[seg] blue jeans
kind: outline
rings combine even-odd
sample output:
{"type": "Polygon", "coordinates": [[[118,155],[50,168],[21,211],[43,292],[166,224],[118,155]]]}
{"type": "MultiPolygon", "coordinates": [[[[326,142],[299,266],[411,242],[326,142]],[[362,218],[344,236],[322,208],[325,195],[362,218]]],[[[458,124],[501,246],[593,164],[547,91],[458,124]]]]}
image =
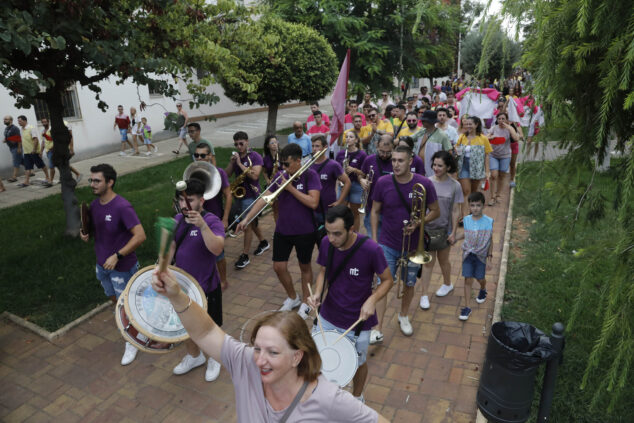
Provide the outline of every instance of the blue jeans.
{"type": "Polygon", "coordinates": [[[139,267],[138,261],[129,271],[124,272],[113,270],[106,270],[100,265],[96,263],[96,276],[104,289],[105,295],[109,297],[114,296],[118,299],[121,294],[122,293],[131,277],[138,271],[139,267]]]}
{"type": "MultiPolygon", "coordinates": [[[[350,331],[346,336],[355,346],[358,357],[358,365],[361,366],[366,362],[370,338],[370,330],[361,331],[361,332],[355,343],[354,335],[354,331],[350,331]]],[[[342,333],[348,328],[340,328],[327,321],[320,313],[320,318],[324,332],[331,330],[342,333]]],[[[320,332],[319,325],[313,325],[312,334],[320,332]]]]}
{"type": "MultiPolygon", "coordinates": [[[[387,246],[381,244],[381,248],[382,248],[389,267],[395,281],[398,279],[396,272],[397,263],[398,259],[402,257],[401,252],[387,246]]],[[[418,272],[420,265],[414,263],[408,260],[407,265],[407,273],[404,282],[406,286],[411,287],[415,286],[418,272]]],[[[402,255],[406,257],[408,253],[402,255]]]]}

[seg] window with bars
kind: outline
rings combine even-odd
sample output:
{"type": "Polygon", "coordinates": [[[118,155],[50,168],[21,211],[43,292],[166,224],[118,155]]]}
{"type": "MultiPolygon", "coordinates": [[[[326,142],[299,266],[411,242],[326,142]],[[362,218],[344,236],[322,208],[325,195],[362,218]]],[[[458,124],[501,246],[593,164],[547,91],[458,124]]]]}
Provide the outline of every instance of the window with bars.
{"type": "MultiPolygon", "coordinates": [[[[67,119],[80,119],[82,118],[77,95],[75,87],[74,87],[67,90],[62,97],[63,113],[63,117],[67,119]]],[[[36,118],[38,121],[44,118],[49,118],[50,113],[47,105],[45,101],[41,99],[36,99],[34,106],[35,110],[36,118]]]]}

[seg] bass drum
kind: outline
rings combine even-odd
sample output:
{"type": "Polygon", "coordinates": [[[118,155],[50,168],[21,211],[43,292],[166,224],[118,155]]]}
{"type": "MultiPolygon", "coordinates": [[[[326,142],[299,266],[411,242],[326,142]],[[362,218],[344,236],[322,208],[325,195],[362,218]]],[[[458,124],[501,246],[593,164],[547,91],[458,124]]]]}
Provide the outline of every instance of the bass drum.
{"type": "MultiPolygon", "coordinates": [[[[115,309],[115,320],[124,339],[140,350],[151,353],[166,353],[170,351],[181,342],[190,338],[168,299],[164,296],[157,293],[151,286],[152,276],[157,266],[151,265],[139,270],[130,280],[117,302],[115,309]]],[[[174,266],[168,266],[184,292],[203,309],[207,310],[207,301],[202,289],[195,279],[185,271],[174,266]]]]}

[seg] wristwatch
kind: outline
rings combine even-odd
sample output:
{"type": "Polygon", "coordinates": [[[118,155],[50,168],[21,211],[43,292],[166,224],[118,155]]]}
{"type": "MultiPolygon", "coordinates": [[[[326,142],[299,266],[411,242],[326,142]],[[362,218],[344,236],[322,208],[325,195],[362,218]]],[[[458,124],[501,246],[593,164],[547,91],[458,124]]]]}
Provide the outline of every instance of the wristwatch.
{"type": "Polygon", "coordinates": [[[117,251],[116,254],[118,260],[120,260],[124,257],[121,253],[117,251]]]}

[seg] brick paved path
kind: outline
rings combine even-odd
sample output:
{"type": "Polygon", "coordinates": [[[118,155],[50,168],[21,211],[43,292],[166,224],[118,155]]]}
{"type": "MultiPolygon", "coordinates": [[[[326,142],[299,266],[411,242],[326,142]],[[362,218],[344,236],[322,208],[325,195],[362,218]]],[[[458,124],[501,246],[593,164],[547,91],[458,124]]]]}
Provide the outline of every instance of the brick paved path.
{"type": "MultiPolygon", "coordinates": [[[[0,321],[0,420],[8,422],[78,421],[93,422],[137,422],[151,420],[155,422],[230,422],[236,420],[233,387],[226,371],[222,370],[219,379],[211,384],[204,381],[204,365],[183,376],[174,376],[171,371],[184,354],[184,347],[165,355],[140,354],[131,365],[124,367],[119,364],[123,350],[123,341],[113,320],[113,308],[109,308],[51,343],[12,323],[0,321]]],[[[459,277],[460,267],[459,247],[454,247],[451,255],[452,279],[456,288],[452,294],[443,298],[431,297],[431,309],[425,312],[418,307],[418,294],[413,302],[410,313],[414,331],[413,337],[404,337],[399,331],[396,316],[398,303],[391,291],[384,327],[385,340],[381,345],[369,346],[369,378],[365,392],[366,403],[394,422],[474,422],[476,413],[475,397],[489,329],[505,224],[507,194],[504,204],[486,208],[484,212],[495,219],[493,271],[487,274],[489,297],[482,306],[472,302],[474,311],[466,324],[457,319],[463,284],[459,277]]],[[[260,311],[278,309],[285,296],[272,269],[271,249],[260,257],[251,256],[251,264],[241,272],[232,267],[242,245],[241,238],[227,242],[230,288],[224,293],[225,331],[239,338],[241,326],[260,311]]],[[[265,234],[272,233],[272,218],[269,214],[261,221],[265,234]]],[[[434,292],[442,280],[436,265],[431,288],[434,292]]],[[[299,281],[299,270],[295,258],[289,266],[295,281],[299,281]]]]}

